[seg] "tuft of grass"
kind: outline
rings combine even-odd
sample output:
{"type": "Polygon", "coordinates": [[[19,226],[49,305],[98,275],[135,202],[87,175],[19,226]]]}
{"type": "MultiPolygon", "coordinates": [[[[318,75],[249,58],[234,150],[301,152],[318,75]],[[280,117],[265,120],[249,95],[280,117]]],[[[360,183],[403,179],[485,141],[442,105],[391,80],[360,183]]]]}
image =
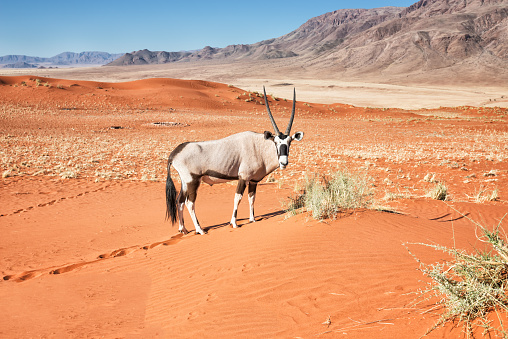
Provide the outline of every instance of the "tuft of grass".
{"type": "Polygon", "coordinates": [[[315,175],[311,178],[307,177],[303,186],[295,196],[289,198],[289,202],[286,203],[285,209],[289,216],[295,215],[302,212],[306,211],[310,213],[314,219],[320,220],[324,219],[335,218],[338,213],[345,210],[359,208],[368,208],[372,203],[368,180],[366,176],[353,175],[343,171],[339,171],[329,176],[321,176],[315,175]]]}
{"type": "Polygon", "coordinates": [[[475,249],[475,254],[469,254],[465,251],[438,245],[419,243],[412,245],[422,245],[449,254],[453,259],[444,263],[424,264],[409,250],[406,242],[405,247],[420,265],[420,270],[426,275],[432,279],[427,288],[419,292],[428,299],[435,296],[439,299],[438,304],[443,305],[445,310],[435,325],[430,328],[425,335],[448,322],[458,322],[462,324],[468,337],[472,336],[476,326],[484,329],[484,334],[493,334],[508,338],[508,333],[504,330],[501,318],[499,318],[501,328],[493,327],[487,317],[490,312],[508,311],[508,243],[506,234],[501,235],[501,225],[504,218],[491,230],[470,219],[481,231],[480,240],[490,246],[489,250],[481,250],[475,249]]]}
{"type": "Polygon", "coordinates": [[[496,188],[490,192],[486,189],[482,187],[477,191],[475,191],[475,194],[471,196],[467,195],[471,200],[472,198],[474,202],[479,203],[484,203],[488,201],[495,201],[499,200],[499,192],[497,188],[496,188]]]}
{"type": "Polygon", "coordinates": [[[499,192],[497,188],[495,189],[494,189],[488,197],[488,201],[498,201],[499,199],[499,192]]]}
{"type": "Polygon", "coordinates": [[[273,173],[272,173],[267,177],[266,182],[268,183],[272,183],[276,182],[276,180],[273,175],[273,173]]]}
{"type": "Polygon", "coordinates": [[[424,178],[423,180],[426,182],[434,183],[438,182],[437,181],[435,177],[435,173],[428,173],[424,178]]]}
{"type": "Polygon", "coordinates": [[[436,200],[443,200],[443,201],[448,199],[448,189],[446,185],[442,183],[438,182],[431,191],[428,192],[427,195],[429,197],[436,200]]]}
{"type": "Polygon", "coordinates": [[[79,176],[77,172],[72,170],[67,170],[59,174],[62,179],[71,179],[78,178],[78,176],[79,176]]]}
{"type": "Polygon", "coordinates": [[[2,178],[6,178],[14,176],[13,175],[13,174],[11,170],[7,170],[2,173],[2,178]]]}

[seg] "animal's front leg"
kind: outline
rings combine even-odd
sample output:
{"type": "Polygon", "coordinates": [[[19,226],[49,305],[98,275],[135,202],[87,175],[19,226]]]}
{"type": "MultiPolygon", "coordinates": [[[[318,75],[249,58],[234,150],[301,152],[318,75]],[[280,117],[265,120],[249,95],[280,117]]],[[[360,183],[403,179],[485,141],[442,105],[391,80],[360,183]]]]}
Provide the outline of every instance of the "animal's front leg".
{"type": "Polygon", "coordinates": [[[249,182],[248,193],[249,204],[250,210],[250,222],[254,222],[256,221],[254,215],[254,205],[256,193],[257,183],[251,182],[249,182]]]}
{"type": "Polygon", "coordinates": [[[236,193],[235,192],[234,207],[233,214],[230,222],[234,229],[238,227],[236,222],[237,218],[237,212],[238,206],[241,200],[246,187],[246,183],[244,180],[240,179],[238,182],[236,193]]]}

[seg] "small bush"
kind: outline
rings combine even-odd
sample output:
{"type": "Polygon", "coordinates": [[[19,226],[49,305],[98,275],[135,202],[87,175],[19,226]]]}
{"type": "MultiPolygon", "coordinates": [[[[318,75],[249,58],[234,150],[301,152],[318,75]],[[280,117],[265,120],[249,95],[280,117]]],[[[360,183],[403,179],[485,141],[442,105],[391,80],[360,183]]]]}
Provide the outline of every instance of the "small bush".
{"type": "Polygon", "coordinates": [[[349,174],[338,170],[334,175],[318,177],[316,174],[312,179],[307,178],[303,188],[294,196],[289,198],[290,200],[285,209],[290,215],[294,215],[304,211],[309,211],[316,220],[333,218],[340,212],[344,210],[359,208],[365,208],[371,206],[371,194],[368,188],[368,178],[349,174]]]}
{"type": "Polygon", "coordinates": [[[486,189],[482,187],[479,191],[475,192],[476,193],[472,196],[467,196],[472,199],[476,202],[479,203],[483,203],[489,201],[495,201],[499,200],[499,192],[497,188],[490,192],[486,189]]]}
{"type": "Polygon", "coordinates": [[[429,197],[436,200],[443,200],[443,201],[448,199],[448,190],[447,186],[440,182],[436,184],[436,186],[426,195],[429,197]]]}
{"type": "Polygon", "coordinates": [[[457,321],[463,325],[468,337],[472,335],[474,330],[474,320],[477,326],[484,328],[485,332],[508,337],[508,333],[502,328],[491,327],[491,322],[487,317],[489,312],[508,311],[508,244],[506,236],[500,236],[501,221],[492,231],[473,221],[481,231],[479,239],[490,246],[491,250],[482,250],[475,249],[475,254],[469,254],[462,250],[442,246],[419,243],[421,245],[442,251],[452,256],[453,260],[449,262],[433,264],[424,264],[414,255],[410,252],[420,264],[420,270],[432,279],[427,289],[421,291],[422,295],[435,296],[439,298],[438,304],[443,304],[445,311],[436,324],[425,333],[427,334],[449,321],[457,321]]]}

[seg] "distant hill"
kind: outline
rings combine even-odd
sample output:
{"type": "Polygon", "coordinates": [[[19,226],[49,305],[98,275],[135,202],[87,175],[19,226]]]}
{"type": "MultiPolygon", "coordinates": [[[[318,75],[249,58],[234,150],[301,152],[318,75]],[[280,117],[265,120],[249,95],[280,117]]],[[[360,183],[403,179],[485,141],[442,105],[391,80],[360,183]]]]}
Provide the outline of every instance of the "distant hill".
{"type": "Polygon", "coordinates": [[[134,65],[209,60],[217,60],[223,62],[235,62],[243,60],[258,60],[287,59],[291,66],[311,70],[315,74],[357,74],[404,76],[411,74],[424,80],[429,73],[436,79],[444,75],[467,77],[471,80],[492,76],[496,78],[508,75],[508,0],[421,0],[406,8],[390,7],[371,9],[348,9],[331,12],[311,19],[294,31],[280,37],[248,45],[231,45],[224,48],[207,47],[193,52],[153,52],[145,50],[125,54],[107,65],[134,65]]]}
{"type": "Polygon", "coordinates": [[[76,65],[74,66],[83,65],[102,65],[113,61],[124,54],[112,54],[104,52],[83,52],[79,53],[65,52],[49,58],[36,57],[23,55],[8,55],[0,57],[0,65],[4,65],[11,64],[16,65],[19,63],[26,63],[34,65],[35,67],[42,66],[55,66],[76,65]]]}
{"type": "Polygon", "coordinates": [[[157,64],[161,64],[171,62],[175,62],[187,57],[191,55],[191,52],[164,52],[166,51],[153,52],[146,49],[139,51],[125,54],[113,61],[107,64],[108,65],[122,66],[125,65],[134,65],[157,64]]]}
{"type": "Polygon", "coordinates": [[[36,68],[38,67],[34,65],[26,62],[21,61],[17,61],[17,62],[11,64],[7,64],[2,67],[6,68],[36,68]]]}

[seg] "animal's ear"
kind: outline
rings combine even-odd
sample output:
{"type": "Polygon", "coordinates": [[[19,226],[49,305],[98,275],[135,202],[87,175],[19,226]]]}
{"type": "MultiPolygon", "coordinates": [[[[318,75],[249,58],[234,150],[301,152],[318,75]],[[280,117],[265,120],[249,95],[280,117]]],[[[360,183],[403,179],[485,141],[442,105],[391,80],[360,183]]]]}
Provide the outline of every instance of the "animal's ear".
{"type": "Polygon", "coordinates": [[[264,137],[266,140],[270,140],[268,139],[272,140],[274,139],[274,135],[270,132],[269,131],[265,131],[264,133],[264,137]]]}
{"type": "Polygon", "coordinates": [[[295,140],[299,141],[303,139],[304,133],[300,131],[296,132],[292,137],[293,140],[295,140]]]}

